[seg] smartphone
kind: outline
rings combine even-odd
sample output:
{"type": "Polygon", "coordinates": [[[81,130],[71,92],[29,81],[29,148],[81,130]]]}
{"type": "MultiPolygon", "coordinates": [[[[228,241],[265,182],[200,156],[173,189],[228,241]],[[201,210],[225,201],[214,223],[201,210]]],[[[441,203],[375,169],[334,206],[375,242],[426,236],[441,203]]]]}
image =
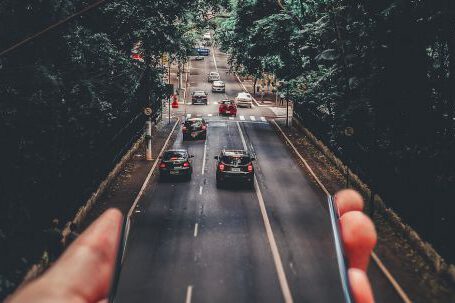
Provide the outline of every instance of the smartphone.
{"type": "Polygon", "coordinates": [[[116,296],[119,279],[124,257],[130,225],[130,220],[126,215],[125,217],[121,229],[119,245],[117,253],[116,260],[113,277],[109,294],[108,302],[113,303],[115,300],[115,296],[116,296]]]}
{"type": "Polygon", "coordinates": [[[341,235],[340,220],[340,214],[334,199],[332,196],[328,196],[328,207],[330,216],[330,220],[332,229],[332,233],[335,246],[336,255],[344,297],[346,303],[355,303],[355,302],[352,296],[351,289],[348,276],[348,265],[347,260],[343,246],[341,235]]]}

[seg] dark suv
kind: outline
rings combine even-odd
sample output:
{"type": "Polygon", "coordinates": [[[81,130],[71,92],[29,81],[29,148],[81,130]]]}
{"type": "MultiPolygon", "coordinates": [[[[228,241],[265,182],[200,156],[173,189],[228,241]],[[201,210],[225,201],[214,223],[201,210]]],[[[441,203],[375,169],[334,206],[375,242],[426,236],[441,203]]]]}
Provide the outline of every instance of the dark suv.
{"type": "Polygon", "coordinates": [[[192,164],[190,158],[193,158],[194,156],[189,154],[187,150],[179,149],[173,150],[166,150],[160,158],[161,160],[159,166],[160,178],[164,179],[171,176],[184,176],[187,180],[191,179],[192,173],[192,164]]]}
{"type": "Polygon", "coordinates": [[[192,102],[190,102],[194,105],[195,104],[203,104],[207,105],[208,103],[208,94],[204,91],[195,91],[193,92],[192,93],[192,102]]]}
{"type": "Polygon", "coordinates": [[[254,171],[253,162],[255,159],[249,152],[242,150],[222,150],[219,156],[214,156],[217,161],[216,172],[216,184],[218,188],[222,187],[226,182],[233,181],[238,181],[247,185],[250,187],[254,187],[254,171]]]}
{"type": "Polygon", "coordinates": [[[194,139],[199,138],[203,140],[205,140],[207,135],[207,125],[206,121],[202,118],[188,118],[183,124],[182,128],[183,140],[194,139]]]}

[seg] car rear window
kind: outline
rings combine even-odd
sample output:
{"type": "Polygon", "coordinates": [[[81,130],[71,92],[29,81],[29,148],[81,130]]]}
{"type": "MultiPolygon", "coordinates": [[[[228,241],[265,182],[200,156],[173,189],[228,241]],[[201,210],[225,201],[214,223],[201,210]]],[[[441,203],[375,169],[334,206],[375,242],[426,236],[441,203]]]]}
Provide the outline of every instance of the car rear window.
{"type": "Polygon", "coordinates": [[[198,91],[194,93],[194,96],[205,96],[205,92],[198,91]]]}
{"type": "Polygon", "coordinates": [[[203,123],[202,120],[188,120],[190,121],[185,121],[185,126],[190,127],[190,126],[193,127],[198,127],[202,126],[203,123]]]}
{"type": "Polygon", "coordinates": [[[230,105],[233,104],[233,101],[229,100],[222,100],[221,103],[222,104],[230,105]]]}
{"type": "Polygon", "coordinates": [[[246,165],[251,162],[251,160],[249,156],[240,155],[236,156],[232,155],[224,155],[221,161],[226,164],[233,165],[246,165]]]}
{"type": "Polygon", "coordinates": [[[168,151],[164,153],[163,158],[164,161],[175,160],[182,160],[186,158],[186,152],[182,151],[168,151]]]}

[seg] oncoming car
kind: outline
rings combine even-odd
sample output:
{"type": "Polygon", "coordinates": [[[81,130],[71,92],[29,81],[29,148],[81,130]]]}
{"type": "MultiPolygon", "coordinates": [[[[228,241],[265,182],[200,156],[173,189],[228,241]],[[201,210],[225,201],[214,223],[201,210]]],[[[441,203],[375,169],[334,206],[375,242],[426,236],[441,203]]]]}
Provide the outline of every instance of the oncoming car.
{"type": "Polygon", "coordinates": [[[247,107],[252,108],[252,96],[248,93],[244,92],[240,92],[235,99],[237,106],[247,107]]]}
{"type": "Polygon", "coordinates": [[[160,158],[159,170],[160,174],[160,178],[163,180],[166,178],[173,176],[182,176],[189,180],[192,175],[192,164],[190,159],[195,156],[189,154],[187,150],[181,149],[166,150],[160,158]]]}
{"type": "Polygon", "coordinates": [[[190,118],[183,122],[182,128],[183,140],[194,139],[199,138],[205,140],[207,135],[207,125],[206,121],[202,118],[190,118]]]}
{"type": "Polygon", "coordinates": [[[255,159],[249,152],[242,150],[222,150],[219,155],[214,157],[217,161],[216,166],[216,185],[219,189],[225,184],[230,181],[239,182],[246,185],[250,187],[254,187],[254,169],[253,162],[255,159]]]}
{"type": "Polygon", "coordinates": [[[212,86],[212,92],[220,92],[224,93],[225,91],[225,83],[222,81],[213,81],[212,86]]]}
{"type": "Polygon", "coordinates": [[[224,99],[226,100],[221,100],[219,103],[219,115],[226,115],[233,116],[235,117],[237,113],[237,107],[234,101],[232,100],[224,99]]]}

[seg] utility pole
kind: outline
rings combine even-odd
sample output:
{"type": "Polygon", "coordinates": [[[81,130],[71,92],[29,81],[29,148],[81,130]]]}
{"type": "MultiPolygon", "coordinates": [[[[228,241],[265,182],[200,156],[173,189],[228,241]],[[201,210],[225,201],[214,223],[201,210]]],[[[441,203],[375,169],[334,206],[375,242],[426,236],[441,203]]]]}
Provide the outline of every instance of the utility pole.
{"type": "Polygon", "coordinates": [[[151,138],[152,122],[151,117],[149,117],[147,122],[146,123],[146,138],[147,142],[146,149],[146,160],[149,161],[153,160],[152,155],[151,138]]]}
{"type": "MultiPolygon", "coordinates": [[[[169,125],[171,122],[171,94],[168,93],[168,119],[169,125]]],[[[168,66],[169,64],[168,73],[168,83],[170,86],[171,82],[171,61],[169,57],[168,66]]]]}
{"type": "Polygon", "coordinates": [[[289,87],[287,84],[286,89],[286,127],[289,127],[289,87]]]}

